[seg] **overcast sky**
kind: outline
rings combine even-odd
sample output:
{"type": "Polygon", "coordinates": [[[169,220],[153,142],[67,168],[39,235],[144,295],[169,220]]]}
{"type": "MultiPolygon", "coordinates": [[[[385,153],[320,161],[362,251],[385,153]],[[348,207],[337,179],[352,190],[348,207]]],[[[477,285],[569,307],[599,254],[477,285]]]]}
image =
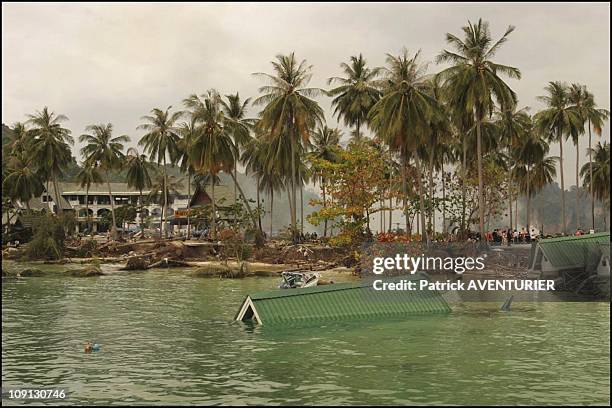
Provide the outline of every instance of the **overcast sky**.
{"type": "MultiPolygon", "coordinates": [[[[313,64],[312,86],[327,87],[326,78],[340,74],[338,64],[361,52],[372,66],[384,64],[385,53],[396,53],[404,46],[413,51],[420,49],[425,60],[432,60],[445,46],[444,36],[447,31],[460,35],[462,26],[481,17],[489,22],[494,37],[498,38],[511,23],[517,29],[496,56],[497,62],[519,67],[524,78],[508,81],[519,97],[521,106],[531,106],[534,113],[541,105],[536,99],[548,81],[557,80],[587,84],[601,107],[610,107],[610,4],[481,4],[346,4],[106,4],[34,4],[2,3],[2,122],[10,125],[46,105],[52,110],[69,116],[68,126],[77,137],[88,124],[113,122],[117,134],[128,134],[135,142],[143,134],[135,128],[152,107],[180,106],[182,98],[214,87],[223,93],[238,92],[244,97],[256,96],[261,81],[251,73],[271,71],[270,61],[278,54],[295,51],[297,57],[313,64]]],[[[567,146],[566,180],[574,180],[575,152],[567,146]]],[[[329,98],[320,98],[330,125],[336,124],[329,109],[329,98]]],[[[606,127],[603,138],[609,141],[609,131],[606,127]]],[[[430,72],[441,69],[432,62],[430,72]]],[[[558,154],[558,146],[553,146],[550,154],[558,154]]],[[[586,147],[586,138],[580,142],[586,147]]]]}

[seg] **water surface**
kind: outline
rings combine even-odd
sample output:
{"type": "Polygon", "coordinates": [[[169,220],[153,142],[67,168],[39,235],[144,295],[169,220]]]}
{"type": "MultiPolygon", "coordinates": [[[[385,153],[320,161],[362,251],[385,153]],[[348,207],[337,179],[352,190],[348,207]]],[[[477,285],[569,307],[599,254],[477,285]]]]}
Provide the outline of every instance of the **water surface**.
{"type": "MultiPolygon", "coordinates": [[[[421,316],[398,321],[375,321],[282,329],[231,322],[241,301],[250,292],[273,288],[278,280],[271,278],[250,278],[238,280],[192,278],[186,270],[154,270],[140,273],[118,274],[93,278],[35,277],[2,282],[2,386],[66,387],[70,398],[63,403],[82,404],[491,404],[610,404],[610,303],[579,302],[515,303],[510,313],[499,312],[497,303],[467,303],[445,316],[421,316]],[[102,344],[102,352],[85,355],[82,344],[90,339],[102,344]]],[[[3,268],[21,268],[25,266],[3,261],[3,268]]],[[[67,266],[43,266],[48,269],[63,270],[67,266]]]]}

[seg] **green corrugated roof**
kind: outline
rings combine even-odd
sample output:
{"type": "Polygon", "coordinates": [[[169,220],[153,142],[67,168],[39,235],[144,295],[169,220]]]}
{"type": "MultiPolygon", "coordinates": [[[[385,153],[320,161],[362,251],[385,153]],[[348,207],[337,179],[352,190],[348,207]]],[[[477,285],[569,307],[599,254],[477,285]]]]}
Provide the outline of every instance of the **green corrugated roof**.
{"type": "MultiPolygon", "coordinates": [[[[262,324],[288,324],[301,323],[324,320],[341,320],[392,317],[401,317],[414,314],[445,313],[451,311],[443,297],[436,291],[422,290],[378,291],[373,289],[371,280],[355,283],[342,283],[298,289],[280,289],[272,291],[258,292],[247,297],[243,303],[251,301],[262,324]]],[[[414,276],[389,279],[385,279],[386,282],[397,281],[401,279],[412,280],[422,280],[422,276],[414,276]]],[[[241,314],[239,310],[237,317],[241,314]]]]}
{"type": "Polygon", "coordinates": [[[579,236],[573,236],[545,239],[538,241],[537,245],[542,251],[547,260],[554,266],[559,268],[579,266],[585,266],[597,264],[601,255],[600,244],[610,243],[610,232],[590,234],[579,236]]]}

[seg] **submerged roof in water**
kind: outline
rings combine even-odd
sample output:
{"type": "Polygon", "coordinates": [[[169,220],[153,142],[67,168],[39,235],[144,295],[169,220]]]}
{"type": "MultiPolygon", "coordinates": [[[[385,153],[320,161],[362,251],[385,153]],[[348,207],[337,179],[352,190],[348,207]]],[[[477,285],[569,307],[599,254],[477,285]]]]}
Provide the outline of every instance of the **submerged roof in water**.
{"type": "Polygon", "coordinates": [[[558,268],[571,268],[581,266],[591,266],[597,264],[602,254],[602,245],[609,248],[610,236],[610,232],[603,232],[594,234],[587,234],[579,236],[570,236],[545,239],[538,241],[531,255],[530,264],[531,266],[533,258],[536,254],[535,249],[540,249],[548,261],[554,266],[558,268]]]}
{"type": "MultiPolygon", "coordinates": [[[[451,309],[438,291],[420,290],[377,291],[373,289],[371,281],[362,281],[354,283],[343,283],[296,289],[282,289],[255,293],[246,297],[237,315],[235,320],[254,320],[261,324],[296,324],[326,320],[338,321],[373,318],[398,317],[418,314],[447,313],[451,309]]],[[[413,280],[420,280],[424,277],[414,275],[400,279],[413,280]]],[[[392,280],[397,282],[400,277],[392,280]]]]}

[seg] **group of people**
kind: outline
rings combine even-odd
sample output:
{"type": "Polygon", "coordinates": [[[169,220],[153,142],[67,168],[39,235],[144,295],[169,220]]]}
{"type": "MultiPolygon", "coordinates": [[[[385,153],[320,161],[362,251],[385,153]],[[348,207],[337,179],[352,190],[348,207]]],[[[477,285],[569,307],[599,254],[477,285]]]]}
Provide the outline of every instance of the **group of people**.
{"type": "Polygon", "coordinates": [[[493,244],[502,245],[507,245],[525,243],[529,243],[538,238],[541,237],[541,233],[536,228],[532,227],[528,230],[524,227],[520,230],[508,228],[506,229],[494,229],[493,231],[487,232],[487,240],[493,244]]]}
{"type": "MultiPolygon", "coordinates": [[[[531,227],[529,231],[524,227],[519,230],[510,228],[500,229],[497,228],[491,231],[485,232],[485,239],[493,245],[509,245],[514,244],[529,243],[543,236],[540,231],[533,227],[531,227]]],[[[468,236],[468,241],[481,241],[481,236],[480,232],[471,232],[468,236]]]]}

